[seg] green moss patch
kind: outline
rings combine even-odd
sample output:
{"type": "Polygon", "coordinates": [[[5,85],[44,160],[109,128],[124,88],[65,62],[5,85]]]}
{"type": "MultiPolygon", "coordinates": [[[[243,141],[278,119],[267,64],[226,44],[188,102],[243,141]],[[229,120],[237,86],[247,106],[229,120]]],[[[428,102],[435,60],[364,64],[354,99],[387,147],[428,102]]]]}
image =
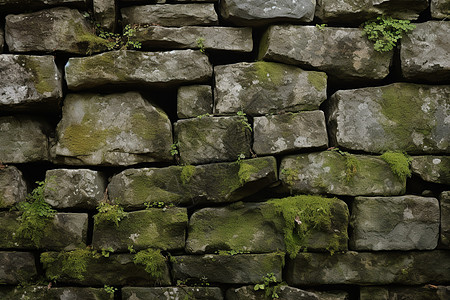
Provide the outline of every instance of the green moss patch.
{"type": "Polygon", "coordinates": [[[318,91],[322,91],[326,88],[327,82],[327,77],[326,73],[321,72],[309,71],[308,74],[308,82],[318,91]]]}
{"type": "Polygon", "coordinates": [[[67,276],[74,279],[83,280],[84,278],[84,274],[86,273],[89,260],[96,257],[96,253],[87,248],[85,249],[79,249],[71,251],[65,251],[57,253],[53,252],[46,252],[42,253],[40,259],[43,266],[46,271],[46,277],[51,280],[57,280],[63,276],[67,276]]]}
{"type": "Polygon", "coordinates": [[[269,62],[264,62],[260,61],[254,63],[254,76],[261,82],[265,84],[279,85],[282,84],[285,73],[286,66],[277,63],[269,62]]]}
{"type": "Polygon", "coordinates": [[[380,158],[387,162],[389,165],[393,173],[397,176],[403,180],[406,180],[407,177],[411,177],[411,173],[410,166],[412,159],[406,155],[400,152],[394,152],[388,151],[381,155],[380,158]]]}
{"type": "Polygon", "coordinates": [[[41,64],[37,62],[35,58],[24,55],[17,56],[17,62],[33,75],[32,79],[36,90],[39,94],[52,93],[55,88],[48,82],[54,78],[55,78],[56,72],[54,64],[41,64]]]}
{"type": "Polygon", "coordinates": [[[149,273],[153,278],[157,279],[161,279],[164,277],[164,273],[166,266],[166,258],[161,254],[160,250],[154,249],[148,249],[146,250],[140,251],[134,255],[133,261],[135,264],[139,264],[145,266],[145,271],[149,273]]]}
{"type": "Polygon", "coordinates": [[[190,165],[186,165],[182,167],[182,168],[180,177],[183,184],[184,185],[189,183],[193,175],[195,174],[196,170],[195,166],[190,165]]]}

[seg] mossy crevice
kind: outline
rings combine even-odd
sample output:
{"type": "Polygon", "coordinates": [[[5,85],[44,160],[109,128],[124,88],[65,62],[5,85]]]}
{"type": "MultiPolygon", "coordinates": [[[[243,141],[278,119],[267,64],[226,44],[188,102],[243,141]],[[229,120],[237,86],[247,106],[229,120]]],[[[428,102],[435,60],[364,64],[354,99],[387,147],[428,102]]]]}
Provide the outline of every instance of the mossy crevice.
{"type": "Polygon", "coordinates": [[[388,163],[393,173],[401,179],[405,181],[407,177],[411,177],[411,172],[410,167],[412,160],[411,158],[403,153],[399,152],[395,152],[389,151],[381,155],[380,158],[384,160],[384,161],[388,163]]]}
{"type": "Polygon", "coordinates": [[[73,278],[79,280],[84,280],[84,275],[86,274],[89,262],[91,260],[99,257],[96,253],[88,248],[84,249],[78,249],[71,251],[63,251],[58,253],[52,252],[45,252],[41,254],[40,260],[46,272],[46,277],[54,282],[62,277],[68,277],[73,278]]]}
{"type": "Polygon", "coordinates": [[[151,275],[154,279],[159,280],[164,278],[166,267],[166,259],[161,253],[159,249],[153,249],[149,249],[140,251],[134,255],[133,262],[136,264],[145,266],[145,271],[151,275]]]}

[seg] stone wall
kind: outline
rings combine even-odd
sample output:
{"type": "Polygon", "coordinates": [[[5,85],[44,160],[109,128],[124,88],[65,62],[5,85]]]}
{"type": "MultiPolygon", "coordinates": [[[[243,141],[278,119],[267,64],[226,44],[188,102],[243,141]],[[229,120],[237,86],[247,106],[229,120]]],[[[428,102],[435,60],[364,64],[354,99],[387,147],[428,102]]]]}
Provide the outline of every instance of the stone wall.
{"type": "Polygon", "coordinates": [[[324,299],[450,299],[450,1],[442,0],[369,1],[365,0],[177,0],[0,0],[0,299],[8,299],[324,299]],[[377,52],[360,25],[383,14],[416,24],[393,51],[377,52]]]}

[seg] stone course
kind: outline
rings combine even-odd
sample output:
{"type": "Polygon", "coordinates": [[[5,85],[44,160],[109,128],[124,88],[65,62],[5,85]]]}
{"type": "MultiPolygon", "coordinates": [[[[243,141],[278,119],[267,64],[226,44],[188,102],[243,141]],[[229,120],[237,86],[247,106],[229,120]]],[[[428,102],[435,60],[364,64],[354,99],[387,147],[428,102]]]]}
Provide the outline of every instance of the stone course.
{"type": "Polygon", "coordinates": [[[183,86],[178,89],[177,100],[177,115],[179,119],[191,118],[200,116],[208,114],[212,114],[213,110],[213,99],[212,90],[210,86],[206,85],[195,85],[193,86],[183,86]]]}

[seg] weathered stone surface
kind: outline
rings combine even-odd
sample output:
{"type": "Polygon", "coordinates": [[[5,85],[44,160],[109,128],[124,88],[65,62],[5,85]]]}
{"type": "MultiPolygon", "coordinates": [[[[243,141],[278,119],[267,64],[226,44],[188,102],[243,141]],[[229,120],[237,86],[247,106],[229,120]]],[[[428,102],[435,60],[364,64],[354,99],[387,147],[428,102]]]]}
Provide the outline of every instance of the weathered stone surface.
{"type": "Polygon", "coordinates": [[[392,287],[388,286],[384,287],[360,287],[360,300],[385,300],[408,299],[416,299],[439,300],[445,300],[450,298],[450,286],[441,286],[428,285],[420,287],[392,287]]]}
{"type": "Polygon", "coordinates": [[[351,225],[353,230],[350,239],[350,246],[352,250],[367,250],[371,251],[388,250],[431,250],[436,248],[439,236],[440,209],[438,200],[434,198],[428,198],[410,195],[395,197],[357,197],[352,204],[352,208],[351,225]]]}
{"type": "Polygon", "coordinates": [[[256,154],[261,155],[275,154],[279,153],[290,152],[307,148],[326,148],[328,144],[328,140],[324,113],[321,111],[313,111],[309,112],[291,113],[284,114],[264,116],[254,118],[254,139],[253,148],[256,154]]]}
{"type": "Polygon", "coordinates": [[[100,172],[87,169],[55,169],[46,171],[46,179],[47,183],[44,195],[45,197],[45,201],[55,208],[74,208],[95,209],[103,199],[106,188],[106,177],[100,172]]]}
{"type": "Polygon", "coordinates": [[[117,15],[117,5],[115,0],[93,0],[93,9],[95,21],[103,28],[108,31],[113,32],[115,31],[117,15]]]}
{"type": "Polygon", "coordinates": [[[213,106],[213,98],[211,86],[207,85],[196,85],[192,86],[183,86],[178,89],[177,102],[177,114],[179,119],[187,118],[191,118],[207,114],[212,114],[213,106]]]}
{"type": "Polygon", "coordinates": [[[209,62],[207,56],[199,51],[189,50],[177,50],[165,52],[145,52],[120,50],[108,52],[93,56],[78,58],[70,58],[65,68],[66,74],[66,79],[69,89],[74,90],[89,89],[111,85],[139,86],[141,88],[144,86],[160,87],[191,83],[201,83],[209,80],[212,75],[212,67],[209,62]]]}
{"type": "Polygon", "coordinates": [[[4,43],[4,31],[3,27],[0,27],[0,54],[3,53],[4,43]]]}
{"type": "Polygon", "coordinates": [[[48,160],[49,154],[47,133],[49,132],[49,126],[44,120],[33,117],[23,116],[8,116],[4,117],[0,117],[0,140],[2,141],[0,144],[0,161],[3,163],[22,163],[48,160]]]}
{"type": "Polygon", "coordinates": [[[214,9],[214,5],[209,3],[203,4],[181,4],[159,5],[134,6],[121,9],[122,16],[124,24],[140,24],[164,26],[173,26],[177,27],[181,26],[202,25],[214,25],[218,23],[218,17],[214,9]]]}
{"type": "Polygon", "coordinates": [[[146,50],[155,49],[199,49],[201,44],[205,50],[218,50],[238,52],[251,52],[253,48],[252,33],[251,28],[213,27],[185,26],[179,27],[150,26],[137,28],[134,39],[142,43],[142,49],[146,50]]]}
{"type": "Polygon", "coordinates": [[[448,283],[450,271],[450,252],[446,251],[400,252],[377,252],[373,253],[367,252],[356,252],[351,251],[344,253],[336,253],[333,255],[318,253],[299,253],[295,260],[287,262],[286,280],[288,284],[293,285],[347,284],[370,285],[398,284],[413,285],[417,285],[432,282],[435,284],[448,283]]]}
{"type": "Polygon", "coordinates": [[[284,259],[284,255],[277,253],[272,253],[268,254],[243,254],[231,256],[227,255],[218,255],[190,256],[174,256],[173,264],[174,280],[198,279],[206,278],[207,282],[214,283],[241,284],[253,284],[261,282],[263,277],[272,272],[278,281],[282,281],[282,264],[284,259]]]}
{"type": "Polygon", "coordinates": [[[39,299],[54,300],[111,300],[110,294],[107,293],[104,288],[92,288],[70,287],[54,287],[48,288],[48,286],[33,286],[26,287],[16,287],[0,288],[0,297],[4,300],[15,300],[24,299],[37,300],[39,299]]]}
{"type": "Polygon", "coordinates": [[[27,186],[22,174],[20,170],[13,166],[0,166],[0,208],[7,208],[11,207],[20,202],[25,201],[27,194],[27,186]]]}
{"type": "Polygon", "coordinates": [[[450,8],[449,1],[447,0],[431,0],[431,14],[432,18],[437,19],[445,19],[450,17],[450,8]]]}
{"type": "Polygon", "coordinates": [[[0,0],[0,11],[3,12],[10,13],[27,11],[33,8],[33,10],[47,8],[53,6],[65,6],[81,8],[85,8],[86,0],[0,0]]]}
{"type": "Polygon", "coordinates": [[[425,181],[450,185],[450,156],[413,156],[411,164],[411,169],[413,173],[420,176],[425,181]]]}
{"type": "Polygon", "coordinates": [[[22,282],[29,281],[37,275],[34,256],[32,253],[24,252],[6,252],[2,251],[0,254],[0,283],[5,284],[16,285],[22,282]]]}
{"type": "Polygon", "coordinates": [[[377,16],[386,15],[390,16],[396,19],[416,20],[423,11],[427,8],[429,4],[427,0],[414,0],[400,1],[390,0],[384,1],[362,0],[318,0],[316,5],[315,16],[319,18],[323,23],[328,23],[354,24],[358,25],[367,20],[376,18],[377,16]]]}
{"type": "Polygon", "coordinates": [[[337,91],[331,98],[330,103],[329,129],[331,137],[339,147],[355,150],[380,153],[390,150],[406,151],[411,154],[430,153],[450,153],[449,140],[450,124],[447,120],[450,116],[450,86],[431,86],[406,83],[395,83],[386,86],[337,91]]]}
{"type": "Polygon", "coordinates": [[[92,25],[88,22],[78,10],[62,7],[58,7],[27,14],[11,15],[6,16],[5,37],[10,52],[40,52],[51,53],[56,51],[77,54],[84,54],[102,51],[107,49],[107,41],[93,34],[94,30],[92,25]]]}
{"type": "Polygon", "coordinates": [[[344,291],[341,291],[336,290],[332,291],[310,291],[317,295],[320,300],[349,300],[350,298],[349,293],[344,291]]]}
{"type": "Polygon", "coordinates": [[[228,21],[236,25],[253,26],[259,26],[269,23],[285,21],[298,22],[310,22],[314,19],[315,1],[307,0],[294,1],[286,0],[224,0],[220,2],[220,11],[223,18],[228,21]]]}
{"type": "Polygon", "coordinates": [[[181,162],[187,164],[202,164],[225,161],[235,161],[242,154],[249,158],[251,154],[251,132],[247,125],[249,125],[245,116],[217,117],[206,116],[201,118],[179,120],[174,125],[174,131],[175,139],[178,143],[181,162]]]}
{"type": "Polygon", "coordinates": [[[239,164],[235,163],[221,163],[196,166],[172,166],[165,168],[154,168],[128,169],[112,177],[108,190],[110,199],[116,199],[120,204],[128,209],[143,208],[145,202],[151,203],[161,201],[167,204],[196,205],[201,204],[234,202],[250,195],[276,182],[277,178],[277,169],[275,157],[265,157],[245,160],[239,164]]]}
{"type": "Polygon", "coordinates": [[[404,193],[406,185],[406,181],[394,175],[388,164],[380,158],[361,155],[351,155],[356,161],[356,172],[349,169],[346,165],[347,157],[335,151],[325,151],[323,152],[288,156],[282,159],[280,169],[280,178],[284,185],[290,190],[295,193],[347,195],[351,196],[364,195],[370,196],[381,195],[398,195],[404,193]]]}
{"type": "Polygon", "coordinates": [[[401,49],[400,54],[402,74],[406,78],[412,80],[418,80],[426,82],[448,82],[450,79],[450,41],[448,33],[450,32],[450,22],[434,21],[416,24],[416,28],[412,32],[405,34],[401,41],[401,49]]]}
{"type": "Polygon", "coordinates": [[[441,220],[440,245],[440,247],[446,249],[450,249],[450,191],[445,191],[441,193],[440,198],[441,220]]]}
{"type": "MultiPolygon", "coordinates": [[[[264,290],[255,291],[253,286],[244,286],[239,288],[231,288],[226,291],[226,300],[257,300],[266,299],[264,290]]],[[[277,293],[280,299],[289,300],[317,300],[321,299],[314,293],[303,290],[296,288],[283,285],[278,289],[277,293]]]]}
{"type": "Polygon", "coordinates": [[[192,298],[198,300],[222,300],[223,298],[220,288],[216,287],[195,287],[182,286],[178,287],[156,287],[152,288],[144,287],[126,287],[122,288],[122,300],[143,300],[152,299],[156,300],[175,299],[190,299],[192,298]]]}
{"type": "Polygon", "coordinates": [[[171,122],[165,112],[145,99],[138,92],[126,92],[128,93],[103,95],[97,94],[69,94],[65,100],[62,113],[63,117],[57,127],[57,137],[58,141],[55,150],[56,159],[68,164],[78,165],[82,164],[93,165],[129,165],[142,162],[171,161],[170,150],[172,142],[171,122]]]}
{"type": "Polygon", "coordinates": [[[93,246],[97,249],[108,249],[112,248],[115,251],[127,251],[129,246],[133,246],[135,250],[143,250],[151,247],[163,250],[179,250],[184,248],[185,244],[185,236],[188,220],[187,212],[186,208],[173,208],[167,209],[153,208],[141,211],[129,212],[127,216],[119,222],[119,226],[115,226],[111,223],[97,224],[94,226],[93,239],[93,246]]]}
{"type": "Polygon", "coordinates": [[[328,75],[340,80],[351,81],[367,81],[380,80],[384,78],[388,75],[393,53],[392,51],[380,53],[374,50],[373,45],[363,34],[362,29],[354,28],[334,28],[330,27],[322,28],[311,26],[280,25],[269,27],[261,42],[260,57],[267,60],[297,65],[301,67],[313,68],[321,71],[325,71],[328,75]],[[330,52],[329,49],[335,49],[330,52]]]}
{"type": "Polygon", "coordinates": [[[312,71],[304,71],[298,68],[291,66],[269,62],[263,62],[247,63],[244,62],[235,64],[214,67],[215,75],[215,99],[216,103],[215,108],[215,112],[219,114],[233,114],[241,110],[250,115],[258,115],[283,111],[316,110],[319,106],[326,98],[327,77],[325,73],[320,73],[312,71]]]}

